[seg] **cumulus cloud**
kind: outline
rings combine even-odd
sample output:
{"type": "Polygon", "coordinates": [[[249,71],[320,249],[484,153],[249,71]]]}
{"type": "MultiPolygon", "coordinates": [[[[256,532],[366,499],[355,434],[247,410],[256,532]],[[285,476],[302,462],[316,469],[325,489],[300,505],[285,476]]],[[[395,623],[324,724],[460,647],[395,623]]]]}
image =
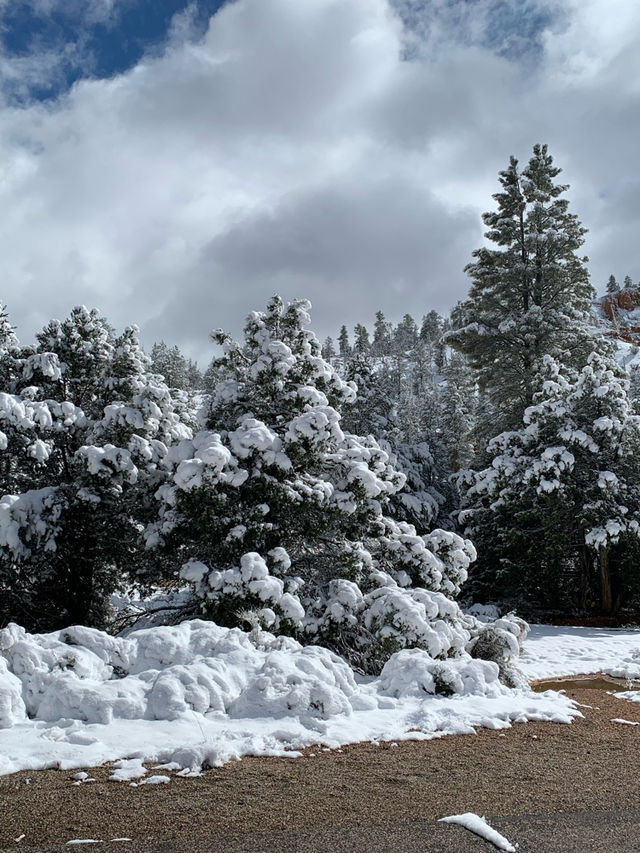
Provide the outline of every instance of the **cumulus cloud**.
{"type": "Polygon", "coordinates": [[[480,212],[490,206],[499,171],[512,153],[526,160],[534,142],[546,141],[570,184],[572,207],[588,228],[594,281],[598,286],[613,272],[638,278],[632,236],[638,229],[638,203],[634,184],[638,111],[639,14],[633,2],[594,0],[456,3],[426,0],[237,0],[214,14],[203,37],[189,25],[189,13],[176,20],[165,48],[111,79],[83,79],[55,101],[0,108],[0,191],[4,211],[0,239],[5,299],[23,340],[48,320],[81,302],[99,306],[116,326],[137,321],[148,344],[161,337],[205,361],[208,330],[222,325],[237,333],[248,310],[261,307],[273,292],[311,297],[319,334],[335,333],[338,324],[369,323],[379,308],[396,320],[407,311],[419,318],[433,307],[444,312],[468,289],[462,269],[482,239],[480,212]]]}

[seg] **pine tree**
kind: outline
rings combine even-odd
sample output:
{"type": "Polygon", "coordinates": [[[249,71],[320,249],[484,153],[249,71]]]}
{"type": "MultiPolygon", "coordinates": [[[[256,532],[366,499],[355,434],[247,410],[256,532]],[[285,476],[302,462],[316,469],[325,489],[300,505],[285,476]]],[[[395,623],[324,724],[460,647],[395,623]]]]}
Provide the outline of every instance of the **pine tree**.
{"type": "Polygon", "coordinates": [[[405,314],[395,330],[393,340],[393,350],[398,354],[408,354],[415,346],[418,339],[418,330],[414,319],[409,314],[405,314]]]}
{"type": "Polygon", "coordinates": [[[187,362],[186,379],[187,382],[186,389],[192,392],[202,390],[204,381],[203,376],[196,362],[189,358],[187,362]]]}
{"type": "MultiPolygon", "coordinates": [[[[356,401],[343,407],[341,425],[344,430],[355,434],[375,436],[396,467],[406,478],[403,488],[389,497],[386,512],[394,520],[411,523],[418,531],[429,530],[436,524],[445,524],[456,503],[451,486],[448,480],[450,472],[444,461],[444,449],[440,445],[434,430],[430,430],[426,422],[425,413],[433,414],[436,410],[434,403],[425,403],[422,389],[398,396],[398,381],[390,381],[386,365],[374,370],[366,357],[356,355],[348,364],[344,377],[357,385],[356,401]],[[398,407],[402,408],[402,419],[398,407]]],[[[401,383],[406,389],[409,384],[401,383]]]]}
{"type": "Polygon", "coordinates": [[[607,294],[614,294],[620,292],[620,288],[616,280],[614,275],[610,275],[607,283],[606,290],[607,294]]]}
{"type": "Polygon", "coordinates": [[[335,357],[336,354],[333,340],[329,335],[325,340],[323,344],[321,353],[323,358],[328,361],[335,357]]]}
{"type": "Polygon", "coordinates": [[[32,630],[49,630],[71,623],[103,625],[108,597],[127,573],[133,578],[143,556],[141,532],[154,502],[152,496],[165,478],[160,465],[170,443],[190,435],[188,412],[180,401],[173,400],[166,386],[148,373],[149,363],[138,343],[136,327],[127,328],[119,337],[97,312],[77,307],[64,322],[51,321],[38,336],[38,347],[0,354],[3,367],[9,359],[15,378],[0,396],[0,409],[4,432],[1,441],[0,559],[0,621],[17,620],[32,630]]]}
{"type": "Polygon", "coordinates": [[[371,350],[371,344],[369,338],[369,334],[365,326],[361,324],[357,324],[354,329],[354,341],[353,352],[358,354],[367,355],[371,350]]]}
{"type": "Polygon", "coordinates": [[[399,442],[400,432],[397,409],[393,396],[389,391],[388,383],[384,382],[384,371],[374,371],[369,358],[357,353],[348,363],[344,372],[344,378],[355,386],[357,394],[352,401],[345,403],[341,409],[341,426],[345,431],[358,435],[373,435],[379,440],[387,441],[391,447],[399,442]]]}
{"type": "Polygon", "coordinates": [[[640,552],[640,492],[638,485],[640,442],[640,418],[633,414],[627,397],[628,381],[612,357],[593,352],[580,373],[564,370],[549,355],[543,359],[536,383],[538,391],[533,405],[526,410],[520,429],[503,433],[489,443],[491,465],[474,475],[469,472],[462,476],[463,506],[461,517],[468,533],[475,533],[481,557],[475,575],[476,589],[511,600],[527,598],[550,609],[578,607],[612,614],[640,587],[637,559],[640,552]]]}
{"type": "Polygon", "coordinates": [[[346,325],[342,325],[340,331],[338,338],[338,344],[340,357],[344,359],[348,358],[351,352],[351,347],[349,341],[348,333],[346,325]]]}
{"type": "Polygon", "coordinates": [[[177,346],[169,347],[165,342],[153,343],[151,354],[151,362],[153,371],[161,376],[169,388],[185,390],[190,386],[189,377],[189,364],[177,346]]]}
{"type": "Polygon", "coordinates": [[[630,291],[634,290],[635,287],[630,275],[625,275],[623,283],[623,290],[630,291]]]}
{"type": "Polygon", "coordinates": [[[374,333],[372,344],[372,351],[374,355],[379,356],[389,355],[391,350],[392,325],[386,320],[382,311],[377,311],[375,315],[374,333]]]}
{"type": "Polygon", "coordinates": [[[308,303],[299,300],[286,306],[275,297],[264,311],[249,315],[242,344],[221,332],[214,337],[224,348],[221,366],[226,374],[216,389],[207,417],[207,429],[168,451],[173,483],[159,491],[160,518],[148,531],[149,545],[162,543],[186,560],[182,575],[191,582],[204,614],[225,625],[262,624],[279,633],[290,633],[312,642],[322,642],[348,657],[357,667],[374,672],[395,649],[417,645],[439,658],[461,654],[469,636],[464,618],[449,596],[456,595],[474,553],[471,545],[454,534],[436,530],[421,537],[412,525],[395,521],[384,514],[384,507],[406,480],[373,436],[360,436],[343,431],[339,412],[355,402],[355,389],[322,358],[318,341],[309,329],[308,303]]]}
{"type": "Polygon", "coordinates": [[[477,403],[474,377],[463,356],[455,352],[450,361],[444,368],[445,387],[442,393],[439,410],[438,429],[443,444],[447,451],[449,468],[454,473],[470,465],[474,457],[473,435],[476,424],[476,415],[477,403]]]}
{"type": "Polygon", "coordinates": [[[434,344],[439,341],[443,333],[443,318],[434,309],[426,315],[423,318],[419,334],[420,340],[426,343],[434,344]]]}
{"type": "Polygon", "coordinates": [[[481,391],[486,391],[497,413],[499,429],[519,422],[526,407],[532,404],[536,365],[545,353],[571,359],[574,364],[582,363],[594,345],[587,327],[588,312],[593,295],[584,258],[576,254],[584,240],[585,231],[575,215],[568,212],[568,200],[560,198],[569,187],[554,182],[561,170],[554,166],[546,145],[536,145],[528,165],[520,171],[517,160],[512,156],[508,168],[500,174],[501,191],[494,196],[499,209],[484,214],[483,220],[488,229],[486,236],[497,248],[482,247],[474,252],[475,261],[465,268],[472,281],[469,297],[456,311],[457,328],[446,336],[450,344],[467,355],[478,376],[481,391]]]}

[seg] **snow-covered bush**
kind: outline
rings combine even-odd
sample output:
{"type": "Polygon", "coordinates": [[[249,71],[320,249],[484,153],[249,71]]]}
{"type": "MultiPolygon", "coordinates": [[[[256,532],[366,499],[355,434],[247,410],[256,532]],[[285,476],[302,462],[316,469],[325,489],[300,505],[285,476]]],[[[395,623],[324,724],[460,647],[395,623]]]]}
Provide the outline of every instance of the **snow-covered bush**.
{"type": "Polygon", "coordinates": [[[395,468],[393,457],[370,435],[363,437],[342,430],[340,409],[354,400],[355,388],[322,359],[319,342],[307,328],[309,303],[300,300],[286,306],[276,297],[264,312],[249,315],[242,345],[220,332],[215,337],[225,350],[217,369],[224,378],[218,383],[205,419],[206,430],[169,448],[165,461],[172,479],[158,490],[159,518],[146,531],[150,547],[162,545],[183,559],[182,577],[191,583],[202,613],[224,625],[259,625],[337,650],[362,670],[376,671],[393,652],[408,646],[420,647],[439,659],[462,655],[475,630],[475,620],[463,616],[452,598],[458,591],[476,554],[472,545],[454,533],[418,531],[411,525],[385,516],[387,501],[401,489],[406,478],[395,468]]]}
{"type": "Polygon", "coordinates": [[[190,416],[180,396],[172,397],[163,381],[149,372],[149,361],[140,348],[134,326],[117,336],[99,312],[77,307],[64,322],[51,321],[37,337],[37,348],[20,348],[14,335],[0,329],[0,435],[0,625],[12,619],[32,628],[50,628],[72,622],[102,624],[108,595],[117,587],[124,573],[136,571],[145,548],[140,534],[149,518],[152,496],[166,475],[160,464],[172,442],[191,436],[190,416]]]}
{"type": "Polygon", "coordinates": [[[325,648],[313,647],[303,648],[298,642],[261,631],[258,636],[195,619],[176,625],[139,630],[127,637],[113,637],[94,629],[78,626],[42,635],[30,635],[14,623],[0,631],[0,679],[11,691],[0,693],[0,728],[9,727],[29,717],[42,721],[81,720],[87,723],[107,724],[114,719],[176,720],[186,714],[214,714],[240,718],[245,716],[302,717],[321,718],[353,712],[349,700],[358,690],[349,665],[325,648]]]}
{"type": "Polygon", "coordinates": [[[503,690],[499,680],[499,669],[495,662],[471,660],[467,657],[445,661],[435,660],[421,649],[406,649],[397,653],[385,664],[380,675],[381,692],[387,695],[397,697],[403,696],[444,695],[499,695],[503,690]]]}
{"type": "Polygon", "coordinates": [[[526,685],[526,681],[517,667],[517,659],[522,650],[522,645],[529,631],[529,625],[523,620],[511,613],[504,617],[492,621],[482,625],[476,635],[468,645],[467,649],[473,658],[496,662],[498,666],[499,674],[502,682],[511,687],[521,687],[526,685]]]}

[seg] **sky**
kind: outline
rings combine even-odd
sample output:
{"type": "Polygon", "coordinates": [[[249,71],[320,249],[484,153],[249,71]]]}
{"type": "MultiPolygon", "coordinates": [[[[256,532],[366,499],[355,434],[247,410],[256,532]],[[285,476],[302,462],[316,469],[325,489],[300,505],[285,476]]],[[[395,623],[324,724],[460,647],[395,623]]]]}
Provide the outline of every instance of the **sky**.
{"type": "Polygon", "coordinates": [[[640,278],[637,244],[640,227],[640,3],[630,0],[195,0],[0,0],[0,297],[25,344],[51,317],[63,318],[77,303],[99,308],[117,329],[136,322],[146,346],[163,339],[206,365],[214,351],[208,333],[219,326],[239,335],[248,311],[262,309],[272,294],[311,299],[313,326],[321,338],[360,322],[371,328],[377,309],[396,322],[407,312],[419,319],[433,308],[445,314],[469,289],[464,267],[483,240],[482,211],[492,209],[498,174],[513,153],[524,164],[536,142],[545,142],[569,185],[570,208],[589,230],[585,247],[594,286],[602,294],[608,276],[640,278]]]}

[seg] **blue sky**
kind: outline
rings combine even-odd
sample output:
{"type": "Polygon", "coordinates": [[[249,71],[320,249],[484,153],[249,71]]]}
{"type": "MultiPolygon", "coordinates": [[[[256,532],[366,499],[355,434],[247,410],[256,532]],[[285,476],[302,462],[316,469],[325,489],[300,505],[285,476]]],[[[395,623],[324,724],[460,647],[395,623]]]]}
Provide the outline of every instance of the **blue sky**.
{"type": "Polygon", "coordinates": [[[148,345],[161,338],[206,363],[211,353],[207,333],[219,326],[238,334],[248,311],[262,308],[273,293],[312,299],[314,327],[322,338],[342,324],[371,323],[378,309],[397,322],[407,311],[419,319],[431,309],[447,312],[470,286],[463,270],[483,238],[482,211],[492,208],[498,173],[513,154],[525,162],[536,142],[546,142],[568,185],[570,206],[589,230],[585,247],[595,288],[602,290],[610,273],[640,279],[636,247],[640,216],[637,152],[640,146],[640,9],[637,0],[249,0],[184,2],[155,0],[0,0],[0,202],[3,212],[0,246],[1,299],[24,342],[53,317],[64,317],[76,303],[100,308],[115,327],[137,322],[148,345]]]}
{"type": "Polygon", "coordinates": [[[224,4],[225,0],[198,0],[190,3],[183,0],[115,0],[111,3],[100,0],[51,0],[45,3],[34,0],[11,0],[1,11],[0,42],[7,58],[36,58],[48,54],[59,58],[48,72],[32,80],[25,86],[18,80],[6,86],[6,93],[15,102],[57,98],[80,78],[108,78],[132,69],[149,51],[161,49],[168,39],[175,16],[185,15],[188,19],[192,37],[196,38],[206,31],[211,16],[224,4]]]}

